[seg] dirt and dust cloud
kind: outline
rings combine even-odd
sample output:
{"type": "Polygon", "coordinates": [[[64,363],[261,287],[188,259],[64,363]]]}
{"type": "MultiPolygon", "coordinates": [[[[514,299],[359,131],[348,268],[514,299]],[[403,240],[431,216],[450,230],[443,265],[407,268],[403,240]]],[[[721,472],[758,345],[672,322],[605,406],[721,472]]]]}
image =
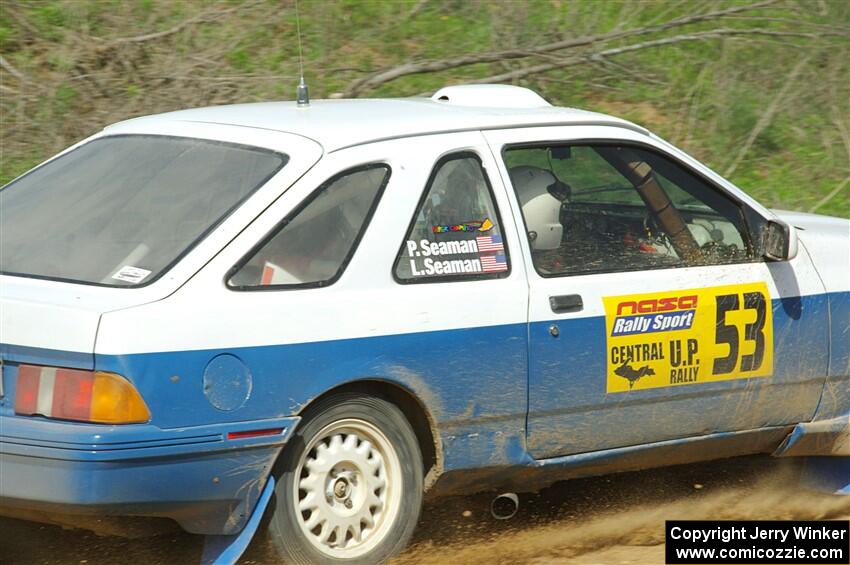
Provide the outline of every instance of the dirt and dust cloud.
{"type": "MultiPolygon", "coordinates": [[[[757,461],[738,462],[741,466],[737,480],[729,472],[709,488],[701,483],[690,484],[692,491],[681,497],[667,497],[657,492],[658,485],[652,482],[672,483],[677,490],[682,486],[675,483],[674,469],[633,474],[636,489],[643,492],[619,492],[620,500],[602,503],[611,506],[600,511],[589,506],[578,509],[575,514],[540,522],[532,518],[530,526],[499,532],[486,532],[439,547],[427,541],[412,549],[396,562],[405,564],[470,563],[629,563],[664,563],[664,522],[673,519],[704,520],[732,519],[743,520],[826,519],[850,516],[850,499],[817,494],[797,487],[797,469],[792,466],[767,465],[767,471],[760,474],[757,461]]],[[[710,470],[720,464],[704,464],[708,476],[715,475],[710,470]]],[[[686,475],[694,474],[694,469],[679,468],[686,475]]],[[[563,483],[556,488],[570,488],[571,483],[563,483]]]]}
{"type": "MultiPolygon", "coordinates": [[[[561,482],[534,494],[520,494],[520,511],[511,520],[494,520],[488,508],[494,493],[436,499],[426,503],[411,548],[393,561],[393,565],[432,564],[570,564],[639,565],[664,563],[664,522],[669,519],[821,519],[850,518],[850,497],[835,497],[813,493],[798,486],[799,462],[792,460],[778,460],[767,457],[749,457],[561,482]]],[[[204,538],[180,532],[150,538],[130,539],[97,536],[87,532],[0,518],[0,553],[4,564],[73,565],[110,565],[125,561],[130,555],[133,564],[148,565],[197,564],[204,538]]],[[[257,536],[239,563],[243,565],[269,565],[279,563],[266,535],[257,536]]]]}

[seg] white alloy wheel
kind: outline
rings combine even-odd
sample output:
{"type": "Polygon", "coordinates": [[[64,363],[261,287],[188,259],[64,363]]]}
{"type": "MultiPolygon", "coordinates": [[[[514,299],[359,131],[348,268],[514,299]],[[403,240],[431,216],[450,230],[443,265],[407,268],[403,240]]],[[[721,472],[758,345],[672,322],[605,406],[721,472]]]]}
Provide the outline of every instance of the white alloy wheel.
{"type": "Polygon", "coordinates": [[[306,447],[293,477],[295,483],[293,491],[299,493],[293,498],[297,520],[304,536],[320,553],[330,558],[355,559],[369,552],[385,538],[395,521],[401,504],[402,471],[398,455],[387,437],[373,424],[364,420],[349,418],[331,423],[318,432],[306,447]]]}
{"type": "Polygon", "coordinates": [[[307,409],[275,466],[276,482],[275,497],[270,505],[269,533],[276,550],[284,562],[302,565],[373,565],[386,562],[404,549],[411,538],[419,517],[423,493],[423,460],[415,432],[400,407],[379,396],[354,392],[341,392],[317,401],[307,409]]]}

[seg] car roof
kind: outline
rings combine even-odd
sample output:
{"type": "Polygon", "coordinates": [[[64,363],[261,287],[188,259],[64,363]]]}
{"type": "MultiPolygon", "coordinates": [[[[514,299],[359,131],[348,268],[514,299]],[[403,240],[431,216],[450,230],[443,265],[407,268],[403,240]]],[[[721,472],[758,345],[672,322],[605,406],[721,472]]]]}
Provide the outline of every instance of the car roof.
{"type": "Polygon", "coordinates": [[[229,105],[183,110],[133,119],[116,125],[129,126],[143,121],[147,126],[156,121],[210,123],[293,133],[316,140],[329,152],[347,147],[388,139],[460,131],[555,125],[601,125],[621,127],[647,134],[647,130],[630,122],[609,115],[570,108],[553,107],[530,89],[503,85],[469,85],[443,88],[430,98],[363,99],[315,100],[306,105],[299,105],[295,102],[268,102],[229,105]]]}

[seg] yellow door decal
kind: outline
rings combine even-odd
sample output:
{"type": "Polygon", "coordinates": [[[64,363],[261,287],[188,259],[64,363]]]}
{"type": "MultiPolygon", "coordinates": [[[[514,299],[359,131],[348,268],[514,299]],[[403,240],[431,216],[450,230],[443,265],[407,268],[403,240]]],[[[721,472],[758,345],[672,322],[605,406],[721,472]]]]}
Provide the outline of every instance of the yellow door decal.
{"type": "Polygon", "coordinates": [[[773,372],[773,326],[770,296],[765,282],[737,285],[603,298],[606,318],[607,353],[607,392],[611,393],[727,380],[770,376],[773,372]]]}

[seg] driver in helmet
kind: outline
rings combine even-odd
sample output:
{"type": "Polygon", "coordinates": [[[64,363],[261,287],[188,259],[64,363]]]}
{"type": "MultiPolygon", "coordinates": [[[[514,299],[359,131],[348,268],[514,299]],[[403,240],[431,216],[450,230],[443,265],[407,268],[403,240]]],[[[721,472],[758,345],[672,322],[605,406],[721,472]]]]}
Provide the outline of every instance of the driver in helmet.
{"type": "Polygon", "coordinates": [[[563,226],[560,221],[560,214],[562,202],[570,197],[570,187],[556,178],[551,172],[538,167],[528,166],[518,166],[510,170],[510,176],[517,193],[526,225],[534,263],[538,269],[552,273],[564,271],[564,258],[560,249],[563,235],[563,226]]]}

